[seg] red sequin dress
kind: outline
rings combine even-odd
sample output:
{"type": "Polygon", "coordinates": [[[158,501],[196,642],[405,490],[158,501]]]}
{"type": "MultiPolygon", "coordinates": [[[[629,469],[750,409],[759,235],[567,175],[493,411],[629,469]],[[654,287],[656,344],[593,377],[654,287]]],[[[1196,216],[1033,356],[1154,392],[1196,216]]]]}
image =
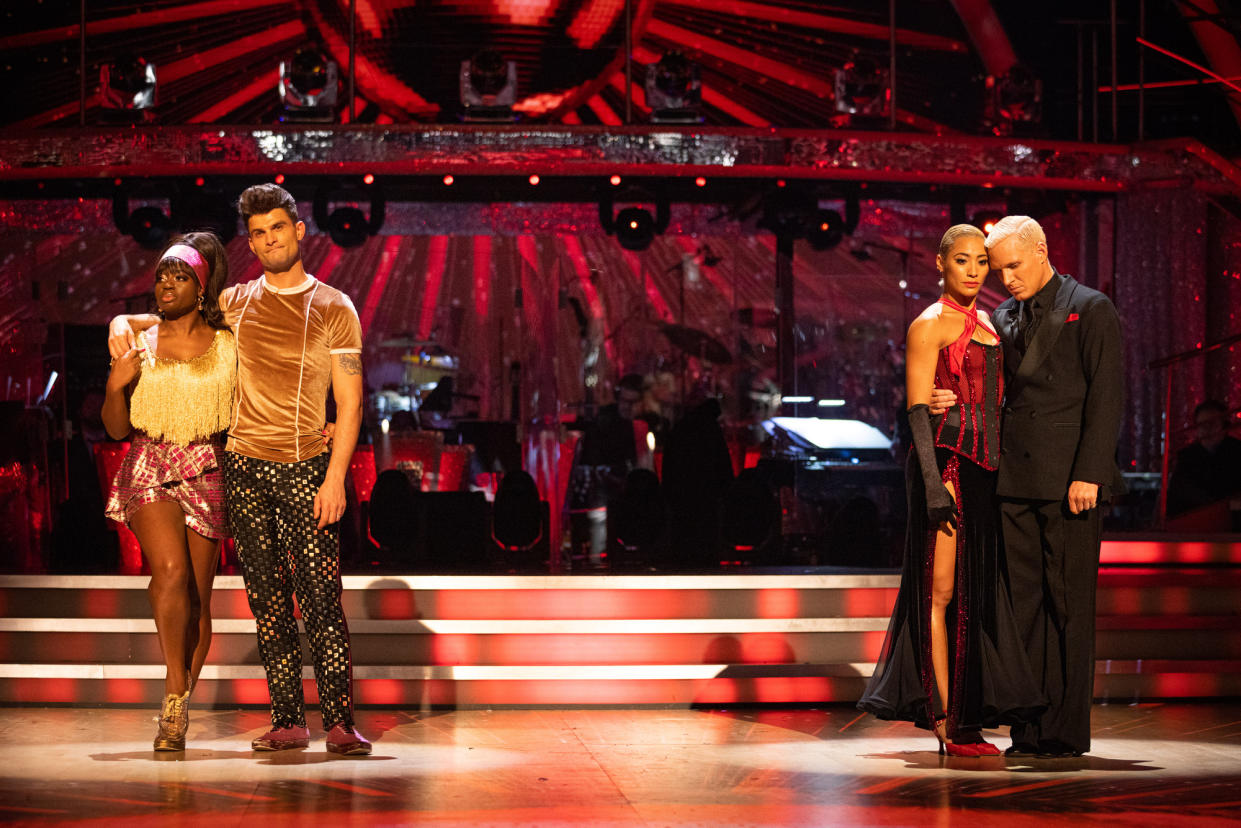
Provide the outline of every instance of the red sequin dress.
{"type": "Polygon", "coordinates": [[[1000,414],[1003,391],[1002,348],[968,339],[940,350],[934,385],[955,391],[959,404],[932,421],[941,480],[952,483],[960,513],[954,598],[947,609],[949,660],[949,698],[940,700],[932,672],[930,622],[933,553],[937,527],[927,525],[924,483],[915,451],[908,455],[906,474],[909,518],[901,586],[877,666],[858,707],[883,719],[907,720],[929,730],[934,720],[947,715],[949,732],[1033,720],[1046,705],[1026,658],[1012,615],[995,498],[996,473],[1000,455],[1000,414]],[[951,364],[959,358],[959,370],[951,364]]]}

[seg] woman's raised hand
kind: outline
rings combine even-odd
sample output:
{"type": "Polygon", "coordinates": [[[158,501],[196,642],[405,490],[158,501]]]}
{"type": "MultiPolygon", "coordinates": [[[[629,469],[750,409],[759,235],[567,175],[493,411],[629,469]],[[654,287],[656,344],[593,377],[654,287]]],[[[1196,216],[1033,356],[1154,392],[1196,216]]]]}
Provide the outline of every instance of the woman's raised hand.
{"type": "Polygon", "coordinates": [[[119,390],[125,388],[140,374],[142,352],[132,347],[127,351],[111,361],[111,369],[106,385],[111,389],[119,390]]]}

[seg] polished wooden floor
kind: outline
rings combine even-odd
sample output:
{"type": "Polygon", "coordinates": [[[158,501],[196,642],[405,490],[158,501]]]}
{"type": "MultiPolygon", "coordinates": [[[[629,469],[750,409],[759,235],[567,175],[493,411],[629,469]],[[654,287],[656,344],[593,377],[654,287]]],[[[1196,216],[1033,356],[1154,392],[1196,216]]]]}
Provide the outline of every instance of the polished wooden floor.
{"type": "MultiPolygon", "coordinates": [[[[0,822],[7,824],[208,825],[384,825],[589,827],[654,826],[1000,825],[1009,828],[1102,821],[1114,825],[1232,825],[1241,809],[1241,704],[1155,704],[1095,706],[1093,753],[1076,760],[942,759],[928,735],[908,725],[879,722],[844,705],[813,709],[647,709],[360,710],[359,729],[376,743],[372,757],[342,758],[325,753],[321,739],[305,750],[265,755],[249,751],[249,740],[267,727],[265,710],[192,710],[188,750],[183,754],[155,754],[150,748],[154,711],[129,708],[0,708],[0,822]]],[[[1006,747],[1002,731],[993,740],[1006,747]]]]}

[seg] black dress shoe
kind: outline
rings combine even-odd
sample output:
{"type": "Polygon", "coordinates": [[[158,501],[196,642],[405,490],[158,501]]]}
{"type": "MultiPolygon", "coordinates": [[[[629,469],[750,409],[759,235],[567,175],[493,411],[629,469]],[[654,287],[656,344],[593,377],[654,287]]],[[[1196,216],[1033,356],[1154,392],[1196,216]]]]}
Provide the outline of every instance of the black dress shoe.
{"type": "Polygon", "coordinates": [[[1076,758],[1082,755],[1086,751],[1074,750],[1063,742],[1039,742],[1039,750],[1037,750],[1035,755],[1040,758],[1076,758]]]}
{"type": "Polygon", "coordinates": [[[1033,757],[1041,755],[1037,747],[1029,744],[1014,744],[1004,751],[1004,755],[1007,757],[1022,758],[1033,757]]]}

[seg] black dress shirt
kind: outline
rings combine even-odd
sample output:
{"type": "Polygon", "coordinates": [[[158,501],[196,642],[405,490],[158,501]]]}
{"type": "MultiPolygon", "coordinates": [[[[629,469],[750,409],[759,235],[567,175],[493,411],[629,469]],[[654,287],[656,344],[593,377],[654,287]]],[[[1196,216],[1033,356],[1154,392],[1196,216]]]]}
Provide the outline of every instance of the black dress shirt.
{"type": "Polygon", "coordinates": [[[1019,327],[1020,335],[1016,343],[1018,352],[1023,356],[1029,344],[1033,339],[1042,320],[1046,313],[1053,305],[1062,280],[1058,275],[1054,274],[1043,287],[1030,299],[1020,303],[1019,327]]]}

